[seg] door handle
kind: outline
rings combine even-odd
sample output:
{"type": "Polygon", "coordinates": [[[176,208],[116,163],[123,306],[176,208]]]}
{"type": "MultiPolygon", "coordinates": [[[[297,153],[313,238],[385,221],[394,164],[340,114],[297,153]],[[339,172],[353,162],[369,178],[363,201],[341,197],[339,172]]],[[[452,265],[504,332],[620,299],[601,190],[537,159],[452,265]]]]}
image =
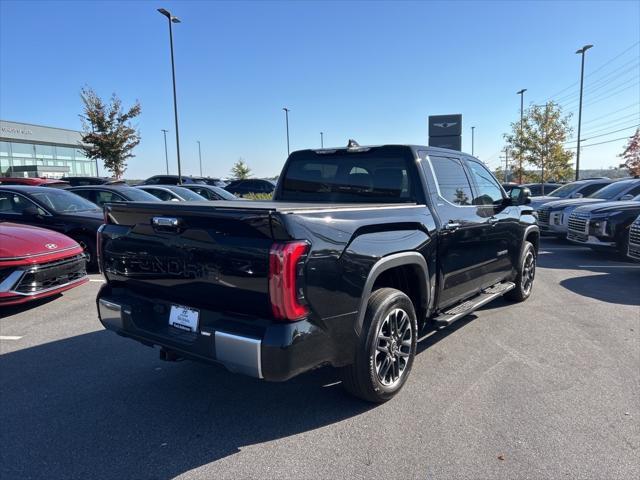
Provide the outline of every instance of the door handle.
{"type": "Polygon", "coordinates": [[[488,219],[488,223],[492,225],[493,226],[499,222],[499,219],[497,217],[493,216],[488,219]]]}
{"type": "Polygon", "coordinates": [[[444,229],[448,231],[454,231],[460,228],[461,226],[461,224],[457,222],[454,222],[450,221],[443,226],[444,229]]]}

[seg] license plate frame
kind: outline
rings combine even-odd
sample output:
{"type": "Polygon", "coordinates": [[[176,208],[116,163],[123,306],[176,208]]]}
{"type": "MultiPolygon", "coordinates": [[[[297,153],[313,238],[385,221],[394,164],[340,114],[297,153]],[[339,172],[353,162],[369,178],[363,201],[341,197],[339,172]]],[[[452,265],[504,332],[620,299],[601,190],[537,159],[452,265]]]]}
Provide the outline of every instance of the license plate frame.
{"type": "Polygon", "coordinates": [[[185,332],[198,333],[200,311],[193,308],[175,304],[171,305],[169,318],[168,322],[169,326],[185,332]]]}

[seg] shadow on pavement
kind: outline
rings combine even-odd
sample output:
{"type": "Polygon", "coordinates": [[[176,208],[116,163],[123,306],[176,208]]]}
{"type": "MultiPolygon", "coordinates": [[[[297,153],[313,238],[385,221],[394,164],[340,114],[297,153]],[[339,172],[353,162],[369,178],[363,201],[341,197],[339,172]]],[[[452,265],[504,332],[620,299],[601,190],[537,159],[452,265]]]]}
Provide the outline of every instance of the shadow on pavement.
{"type": "MultiPolygon", "coordinates": [[[[346,395],[339,383],[337,371],[331,368],[322,368],[282,383],[271,383],[229,373],[221,367],[190,362],[168,363],[157,360],[158,352],[107,331],[94,332],[0,355],[0,411],[2,415],[0,434],[0,478],[5,480],[17,478],[168,479],[238,452],[241,448],[313,430],[362,414],[375,407],[346,395]]],[[[418,346],[418,354],[463,327],[476,317],[471,315],[444,330],[435,332],[418,346]]]]}
{"type": "Polygon", "coordinates": [[[13,315],[21,313],[36,307],[41,306],[62,297],[62,294],[57,294],[52,296],[41,299],[31,301],[21,304],[10,306],[4,307],[0,305],[0,318],[6,318],[13,315]]]}
{"type": "Polygon", "coordinates": [[[640,305],[640,269],[636,268],[639,264],[625,260],[616,252],[600,251],[594,250],[557,239],[553,240],[545,239],[539,250],[549,252],[538,256],[538,267],[548,269],[576,270],[591,273],[560,280],[559,285],[579,295],[614,304],[627,305],[640,305]],[[563,249],[563,247],[575,247],[575,249],[563,249]]]}
{"type": "Polygon", "coordinates": [[[373,406],[348,397],[338,385],[336,371],[327,367],[284,383],[269,383],[229,373],[221,367],[197,364],[192,362],[168,363],[157,361],[157,352],[118,337],[107,331],[100,331],[0,355],[0,410],[3,414],[0,435],[0,477],[4,480],[19,478],[104,478],[167,479],[238,452],[240,448],[316,429],[364,413],[373,406]]]}

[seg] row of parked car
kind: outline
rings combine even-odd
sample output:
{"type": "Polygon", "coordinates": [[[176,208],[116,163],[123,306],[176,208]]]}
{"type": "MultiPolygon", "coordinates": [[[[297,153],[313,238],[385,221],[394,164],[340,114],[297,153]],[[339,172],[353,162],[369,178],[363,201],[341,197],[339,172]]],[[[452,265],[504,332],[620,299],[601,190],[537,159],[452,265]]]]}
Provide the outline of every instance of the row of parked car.
{"type": "Polygon", "coordinates": [[[55,295],[88,281],[87,271],[97,271],[97,257],[96,234],[103,221],[103,206],[107,203],[137,201],[143,202],[222,201],[243,200],[230,192],[228,188],[242,194],[254,189],[262,193],[269,193],[262,181],[273,188],[273,182],[253,179],[225,184],[219,180],[199,177],[183,177],[179,186],[177,176],[155,176],[133,187],[124,182],[92,177],[73,177],[59,180],[32,178],[0,178],[0,305],[14,305],[55,295]]]}
{"type": "Polygon", "coordinates": [[[558,237],[599,250],[616,251],[620,254],[635,260],[640,260],[640,178],[628,178],[616,180],[605,178],[596,178],[581,180],[563,185],[544,196],[535,196],[531,198],[531,204],[536,210],[541,233],[558,237]]]}

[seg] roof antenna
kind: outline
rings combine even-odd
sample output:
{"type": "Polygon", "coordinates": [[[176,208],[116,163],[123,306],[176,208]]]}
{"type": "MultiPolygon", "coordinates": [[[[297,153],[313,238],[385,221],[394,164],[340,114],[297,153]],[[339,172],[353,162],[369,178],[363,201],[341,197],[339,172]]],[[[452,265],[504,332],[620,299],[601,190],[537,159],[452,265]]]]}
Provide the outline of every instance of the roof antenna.
{"type": "Polygon", "coordinates": [[[349,139],[348,142],[347,149],[356,149],[360,147],[360,145],[355,140],[351,139],[349,139]]]}

